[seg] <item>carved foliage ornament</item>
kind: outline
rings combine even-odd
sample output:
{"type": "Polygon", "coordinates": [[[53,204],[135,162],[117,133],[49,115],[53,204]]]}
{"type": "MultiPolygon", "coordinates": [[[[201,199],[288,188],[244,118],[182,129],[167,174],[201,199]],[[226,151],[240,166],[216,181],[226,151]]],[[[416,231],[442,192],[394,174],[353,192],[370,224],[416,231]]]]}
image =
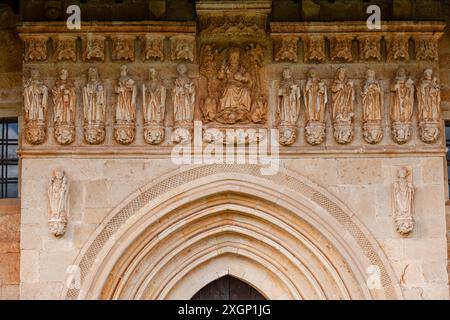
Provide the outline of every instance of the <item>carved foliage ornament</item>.
{"type": "Polygon", "coordinates": [[[207,18],[202,24],[201,37],[209,36],[213,36],[217,35],[234,38],[238,37],[255,38],[263,38],[267,35],[264,29],[264,19],[260,17],[240,15],[234,15],[230,16],[212,16],[207,18]]]}
{"type": "Polygon", "coordinates": [[[53,39],[54,56],[57,61],[71,61],[76,62],[76,45],[77,37],[73,36],[57,36],[51,39],[53,39]]]}
{"type": "Polygon", "coordinates": [[[395,227],[397,232],[402,235],[407,235],[414,229],[413,208],[414,189],[412,179],[411,170],[405,167],[397,169],[396,178],[393,184],[392,191],[393,206],[394,212],[393,214],[395,227]]]}
{"type": "Polygon", "coordinates": [[[282,37],[274,40],[274,59],[276,62],[285,61],[297,62],[297,49],[298,37],[282,37]]]}
{"type": "Polygon", "coordinates": [[[418,60],[427,61],[438,61],[438,46],[437,39],[431,36],[418,36],[414,38],[415,44],[416,59],[418,60]]]}
{"type": "Polygon", "coordinates": [[[353,36],[329,36],[330,44],[330,56],[332,61],[336,61],[351,62],[352,60],[352,44],[353,36]]]}
{"type": "Polygon", "coordinates": [[[170,38],[171,42],[171,59],[174,61],[180,60],[183,61],[188,61],[193,62],[195,55],[195,38],[190,36],[174,36],[170,38]]]}
{"type": "Polygon", "coordinates": [[[62,145],[67,145],[73,142],[75,137],[75,122],[76,100],[76,90],[74,84],[68,78],[69,75],[67,69],[61,69],[52,91],[53,108],[54,118],[54,135],[57,142],[62,145]]]}
{"type": "Polygon", "coordinates": [[[141,57],[142,61],[153,60],[157,60],[164,61],[164,37],[159,35],[155,35],[149,34],[144,37],[143,42],[141,57]]]}
{"type": "Polygon", "coordinates": [[[23,94],[24,98],[24,109],[25,127],[25,137],[28,143],[33,144],[41,144],[45,141],[46,135],[46,122],[48,106],[48,89],[40,79],[40,74],[38,70],[34,69],[31,72],[31,78],[25,82],[23,94]]]}
{"type": "Polygon", "coordinates": [[[394,35],[387,37],[385,37],[387,41],[387,58],[388,62],[397,61],[409,61],[409,36],[405,35],[394,35]]]}
{"type": "Polygon", "coordinates": [[[419,134],[422,141],[428,143],[433,143],[439,138],[440,132],[440,87],[437,78],[433,74],[433,70],[430,68],[426,68],[424,72],[421,80],[417,88],[418,108],[419,134]]]}
{"type": "Polygon", "coordinates": [[[316,62],[320,63],[325,61],[326,57],[325,50],[325,41],[323,36],[310,36],[305,39],[305,57],[306,61],[312,62],[316,62]]]}
{"type": "Polygon", "coordinates": [[[62,171],[57,169],[52,174],[48,187],[49,216],[48,222],[50,231],[54,236],[59,237],[63,236],[66,232],[68,212],[68,195],[69,189],[68,182],[66,174],[62,171]]]}
{"type": "Polygon", "coordinates": [[[372,36],[366,35],[368,36],[362,36],[358,37],[359,46],[360,52],[360,59],[366,61],[374,60],[381,61],[381,57],[380,44],[381,36],[372,36]]]}
{"type": "Polygon", "coordinates": [[[47,42],[49,38],[48,36],[41,36],[35,35],[37,36],[24,36],[22,37],[25,43],[25,48],[24,59],[26,62],[37,61],[43,61],[47,59],[47,42]]]}
{"type": "Polygon", "coordinates": [[[135,61],[135,55],[134,44],[135,36],[127,35],[116,35],[112,37],[112,60],[122,60],[135,61]]]}
{"type": "Polygon", "coordinates": [[[104,61],[105,57],[105,37],[98,35],[89,35],[82,38],[83,56],[84,61],[104,61]]]}
{"type": "Polygon", "coordinates": [[[126,65],[122,65],[120,69],[120,77],[115,88],[115,92],[117,95],[117,99],[115,111],[114,134],[114,139],[119,143],[125,145],[129,144],[134,140],[135,136],[136,103],[137,101],[137,86],[135,81],[128,76],[128,69],[126,65]]]}

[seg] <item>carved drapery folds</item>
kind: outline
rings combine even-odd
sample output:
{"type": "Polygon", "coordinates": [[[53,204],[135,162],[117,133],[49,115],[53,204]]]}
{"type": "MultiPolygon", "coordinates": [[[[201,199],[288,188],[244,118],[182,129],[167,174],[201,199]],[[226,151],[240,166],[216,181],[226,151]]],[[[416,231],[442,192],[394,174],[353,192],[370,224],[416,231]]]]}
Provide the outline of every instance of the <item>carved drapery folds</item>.
{"type": "Polygon", "coordinates": [[[408,77],[405,68],[399,68],[396,75],[394,83],[391,88],[392,93],[391,108],[390,114],[391,120],[391,136],[394,141],[399,144],[404,144],[410,140],[412,127],[411,123],[414,101],[414,83],[412,79],[408,77]]]}
{"type": "Polygon", "coordinates": [[[135,54],[134,41],[136,37],[132,35],[115,35],[111,37],[112,41],[112,59],[116,61],[131,61],[131,62],[135,60],[135,54]]]}
{"type": "Polygon", "coordinates": [[[375,70],[369,69],[366,73],[366,79],[363,84],[361,92],[363,109],[363,136],[365,141],[371,144],[375,144],[380,142],[383,136],[383,133],[381,125],[382,120],[383,100],[383,91],[379,83],[375,78],[375,70]]]}
{"type": "Polygon", "coordinates": [[[440,132],[440,87],[437,78],[433,75],[433,71],[430,67],[424,70],[422,79],[417,87],[418,111],[419,134],[422,141],[428,143],[433,143],[439,138],[440,132]]]}
{"type": "Polygon", "coordinates": [[[285,61],[292,62],[297,62],[297,48],[298,38],[290,36],[280,37],[274,40],[274,60],[277,62],[285,61]]]}
{"type": "Polygon", "coordinates": [[[52,37],[53,42],[54,56],[57,61],[70,61],[75,62],[77,58],[76,47],[77,36],[64,35],[58,36],[52,37]]]}
{"type": "MultiPolygon", "coordinates": [[[[143,106],[144,128],[144,138],[147,143],[152,144],[159,144],[164,140],[165,134],[164,124],[166,105],[166,88],[162,83],[155,68],[149,68],[149,79],[147,83],[143,85],[143,106]]],[[[184,67],[179,67],[182,72],[184,67]]],[[[180,100],[175,102],[180,103],[180,100]]]]}
{"type": "Polygon", "coordinates": [[[191,36],[173,36],[170,38],[171,44],[171,59],[174,61],[188,61],[193,62],[195,58],[195,37],[191,36]]]}
{"type": "Polygon", "coordinates": [[[26,62],[39,61],[43,61],[47,60],[47,44],[49,37],[42,35],[29,35],[21,37],[24,42],[24,49],[25,47],[24,60],[26,62]]]}
{"type": "Polygon", "coordinates": [[[296,124],[299,116],[301,99],[301,93],[300,84],[296,81],[293,78],[291,69],[285,68],[282,74],[282,79],[278,91],[278,105],[277,112],[279,123],[280,136],[279,141],[281,145],[291,145],[296,141],[297,135],[297,128],[296,124]]]}
{"type": "Polygon", "coordinates": [[[54,121],[54,136],[57,142],[62,145],[67,145],[72,143],[75,138],[75,125],[76,99],[76,89],[72,81],[68,79],[69,75],[67,69],[61,69],[58,75],[58,77],[52,90],[53,109],[54,121]]]}
{"type": "Polygon", "coordinates": [[[24,96],[24,107],[25,129],[25,137],[28,143],[33,144],[42,144],[46,138],[46,124],[48,105],[48,89],[40,79],[40,74],[38,70],[34,69],[31,72],[31,78],[25,82],[23,94],[24,96]]]}
{"type": "Polygon", "coordinates": [[[61,170],[57,169],[53,171],[48,187],[49,216],[48,220],[49,228],[50,232],[56,237],[60,237],[64,235],[66,231],[68,219],[68,201],[69,191],[68,180],[66,174],[61,170]]]}
{"type": "Polygon", "coordinates": [[[174,108],[174,130],[172,134],[172,141],[175,143],[183,143],[191,140],[192,133],[194,109],[196,100],[196,86],[192,79],[189,78],[187,74],[188,69],[185,64],[181,63],[177,66],[178,77],[175,80],[174,87],[172,93],[172,97],[174,108]]]}
{"type": "Polygon", "coordinates": [[[97,69],[93,67],[88,69],[88,82],[83,88],[83,104],[84,126],[84,139],[89,144],[99,144],[103,142],[105,138],[106,103],[106,92],[103,84],[100,82],[97,69]]]}
{"type": "Polygon", "coordinates": [[[402,235],[407,235],[414,229],[413,208],[414,187],[413,187],[411,170],[405,167],[397,169],[396,178],[393,184],[392,188],[393,214],[395,227],[397,232],[402,235]]]}
{"type": "Polygon", "coordinates": [[[312,145],[319,145],[324,141],[326,132],[325,125],[325,107],[328,101],[327,88],[325,82],[319,79],[316,69],[312,68],[308,72],[306,83],[303,89],[303,99],[305,106],[305,116],[306,120],[305,133],[305,138],[308,143],[312,145]]]}
{"type": "Polygon", "coordinates": [[[355,94],[353,81],[347,79],[345,68],[342,67],[337,70],[334,81],[331,88],[332,96],[332,118],[335,141],[340,144],[349,144],[353,139],[354,132],[353,128],[354,106],[355,94]]]}
{"type": "Polygon", "coordinates": [[[325,40],[323,36],[309,36],[304,39],[305,43],[305,60],[308,62],[314,62],[319,63],[324,62],[326,58],[325,49],[325,40]]]}
{"type": "Polygon", "coordinates": [[[392,34],[392,35],[385,36],[386,41],[387,45],[387,62],[402,61],[409,61],[409,40],[410,36],[403,34],[396,35],[392,34]]]}
{"type": "Polygon", "coordinates": [[[105,36],[99,35],[87,35],[82,37],[82,45],[83,57],[84,61],[105,61],[105,36]]]}
{"type": "Polygon", "coordinates": [[[352,44],[353,36],[347,35],[340,35],[336,36],[329,36],[330,46],[330,57],[332,61],[350,62],[353,60],[352,53],[352,44]]]}
{"type": "Polygon", "coordinates": [[[147,34],[143,37],[141,53],[141,57],[142,61],[153,60],[157,60],[164,61],[164,38],[166,37],[156,34],[147,34]]]}
{"type": "Polygon", "coordinates": [[[115,111],[114,136],[115,141],[121,144],[126,145],[134,141],[135,137],[136,104],[137,102],[137,87],[136,83],[132,78],[128,76],[128,69],[126,65],[122,65],[120,69],[120,77],[115,88],[115,92],[117,95],[117,99],[115,111]]]}
{"type": "Polygon", "coordinates": [[[416,57],[416,60],[423,61],[438,61],[438,47],[437,38],[434,36],[429,36],[423,35],[425,36],[416,36],[414,37],[416,57]]]}
{"type": "Polygon", "coordinates": [[[360,59],[364,61],[370,61],[374,60],[377,61],[381,61],[381,46],[380,44],[381,36],[375,35],[364,35],[358,37],[359,48],[360,54],[360,59]]]}

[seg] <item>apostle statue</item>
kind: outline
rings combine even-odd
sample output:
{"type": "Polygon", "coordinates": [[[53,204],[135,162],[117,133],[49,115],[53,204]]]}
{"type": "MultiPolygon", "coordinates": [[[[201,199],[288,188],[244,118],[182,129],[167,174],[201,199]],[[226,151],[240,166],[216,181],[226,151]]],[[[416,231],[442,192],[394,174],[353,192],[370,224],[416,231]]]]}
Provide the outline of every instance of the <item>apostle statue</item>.
{"type": "Polygon", "coordinates": [[[414,189],[411,180],[410,175],[410,171],[406,168],[400,168],[397,172],[397,176],[396,180],[393,184],[393,188],[392,191],[393,195],[394,217],[394,221],[396,226],[397,232],[403,235],[410,233],[414,227],[414,223],[412,214],[412,210],[414,189]]]}
{"type": "Polygon", "coordinates": [[[36,68],[31,71],[31,78],[27,80],[24,86],[23,97],[24,95],[25,121],[25,137],[28,142],[32,144],[40,144],[44,142],[46,135],[46,117],[48,106],[48,89],[40,79],[40,73],[36,68]]]}
{"type": "Polygon", "coordinates": [[[305,114],[308,121],[325,122],[325,108],[327,101],[328,103],[327,88],[325,82],[324,82],[318,78],[316,69],[313,68],[308,71],[308,76],[303,92],[304,99],[305,105],[305,114]]]}
{"type": "Polygon", "coordinates": [[[440,87],[438,83],[437,78],[433,74],[433,70],[430,68],[426,68],[423,74],[423,77],[417,89],[418,105],[418,115],[419,121],[427,121],[431,122],[435,121],[439,121],[440,117],[440,87]]]}
{"type": "Polygon", "coordinates": [[[52,174],[49,184],[48,189],[48,197],[50,210],[49,217],[49,226],[50,230],[54,235],[58,237],[64,235],[66,230],[67,220],[68,192],[68,183],[67,178],[64,172],[60,170],[55,170],[52,174]]]}
{"type": "Polygon", "coordinates": [[[375,78],[375,71],[369,68],[366,73],[366,79],[363,83],[361,92],[363,109],[363,136],[366,142],[373,144],[380,142],[383,136],[383,133],[381,125],[382,118],[383,98],[383,92],[379,82],[375,78]]]}
{"type": "Polygon", "coordinates": [[[88,80],[87,84],[83,87],[83,105],[84,117],[86,124],[92,124],[103,123],[105,122],[106,106],[106,93],[103,84],[99,81],[98,76],[98,72],[96,68],[92,67],[88,69],[88,80]]]}
{"type": "Polygon", "coordinates": [[[396,75],[395,82],[391,89],[394,94],[393,103],[391,110],[391,120],[395,122],[410,122],[412,116],[414,100],[414,83],[411,78],[407,77],[406,70],[402,68],[399,68],[396,75]]]}
{"type": "Polygon", "coordinates": [[[137,94],[137,87],[135,81],[128,76],[128,69],[126,65],[122,65],[120,69],[120,77],[117,86],[115,87],[115,91],[118,95],[117,99],[115,117],[116,123],[134,123],[135,119],[136,108],[137,94]]]}
{"type": "Polygon", "coordinates": [[[149,81],[142,86],[143,90],[143,97],[144,119],[145,123],[149,124],[152,123],[157,124],[161,124],[164,122],[166,102],[166,89],[161,82],[158,76],[158,71],[154,68],[149,68],[149,81]]]}
{"type": "Polygon", "coordinates": [[[294,80],[292,76],[292,71],[288,68],[283,69],[282,78],[278,92],[278,112],[280,119],[280,125],[288,125],[292,126],[295,125],[298,119],[300,110],[300,106],[301,92],[300,87],[294,80]]]}
{"type": "Polygon", "coordinates": [[[194,109],[196,96],[196,90],[194,82],[187,76],[187,69],[186,64],[180,63],[177,67],[178,76],[175,81],[175,85],[173,89],[174,116],[175,124],[192,124],[193,120],[194,109]]]}
{"type": "Polygon", "coordinates": [[[62,145],[67,145],[73,142],[75,137],[75,122],[76,100],[76,89],[73,83],[68,78],[68,73],[67,69],[60,69],[59,76],[52,91],[52,97],[54,109],[54,135],[57,142],[62,145]]]}
{"type": "Polygon", "coordinates": [[[354,85],[352,81],[346,79],[346,70],[342,67],[338,69],[331,89],[332,93],[332,115],[333,121],[341,122],[351,122],[354,114],[354,102],[355,98],[354,85]]]}

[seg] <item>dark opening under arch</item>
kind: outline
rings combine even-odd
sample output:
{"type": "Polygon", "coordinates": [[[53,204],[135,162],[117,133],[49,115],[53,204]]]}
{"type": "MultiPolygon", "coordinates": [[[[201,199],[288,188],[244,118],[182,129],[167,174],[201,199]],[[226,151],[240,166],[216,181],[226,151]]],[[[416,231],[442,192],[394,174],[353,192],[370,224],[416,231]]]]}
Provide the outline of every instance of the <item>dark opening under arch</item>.
{"type": "Polygon", "coordinates": [[[190,300],[266,300],[258,291],[248,284],[232,276],[227,275],[211,282],[198,291],[190,300]]]}

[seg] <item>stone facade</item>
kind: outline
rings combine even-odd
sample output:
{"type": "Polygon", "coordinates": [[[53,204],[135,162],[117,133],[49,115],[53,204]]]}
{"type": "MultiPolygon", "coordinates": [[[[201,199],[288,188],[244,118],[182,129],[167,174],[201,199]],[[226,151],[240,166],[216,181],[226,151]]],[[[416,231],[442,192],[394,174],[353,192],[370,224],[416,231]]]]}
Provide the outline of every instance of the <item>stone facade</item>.
{"type": "MultiPolygon", "coordinates": [[[[16,33],[23,43],[23,62],[13,61],[2,77],[18,76],[17,86],[7,81],[0,90],[11,97],[2,110],[17,110],[21,124],[20,255],[20,299],[188,299],[206,284],[227,273],[243,280],[271,299],[449,299],[446,211],[447,192],[444,125],[450,107],[448,79],[450,36],[443,21],[407,21],[383,22],[381,30],[368,31],[365,21],[317,22],[299,21],[270,1],[196,1],[194,21],[190,6],[183,8],[187,21],[174,21],[169,14],[172,1],[162,1],[149,7],[150,17],[166,17],[162,21],[104,22],[83,22],[80,30],[66,30],[64,22],[19,22],[16,33]],[[272,128],[279,130],[279,136],[269,144],[279,144],[276,173],[262,175],[265,165],[192,163],[181,165],[170,157],[173,151],[195,141],[203,148],[220,145],[226,149],[263,143],[272,128]],[[21,103],[21,80],[31,100],[21,103]],[[262,136],[249,134],[248,129],[257,129],[262,136]]],[[[330,16],[332,4],[303,1],[300,10],[302,18],[330,16]]],[[[13,297],[18,280],[16,275],[0,282],[0,297],[13,297]]],[[[0,270],[15,270],[0,261],[0,270]]],[[[23,17],[32,11],[31,7],[24,7],[23,17]]],[[[21,48],[19,40],[9,46],[21,48]]]]}

